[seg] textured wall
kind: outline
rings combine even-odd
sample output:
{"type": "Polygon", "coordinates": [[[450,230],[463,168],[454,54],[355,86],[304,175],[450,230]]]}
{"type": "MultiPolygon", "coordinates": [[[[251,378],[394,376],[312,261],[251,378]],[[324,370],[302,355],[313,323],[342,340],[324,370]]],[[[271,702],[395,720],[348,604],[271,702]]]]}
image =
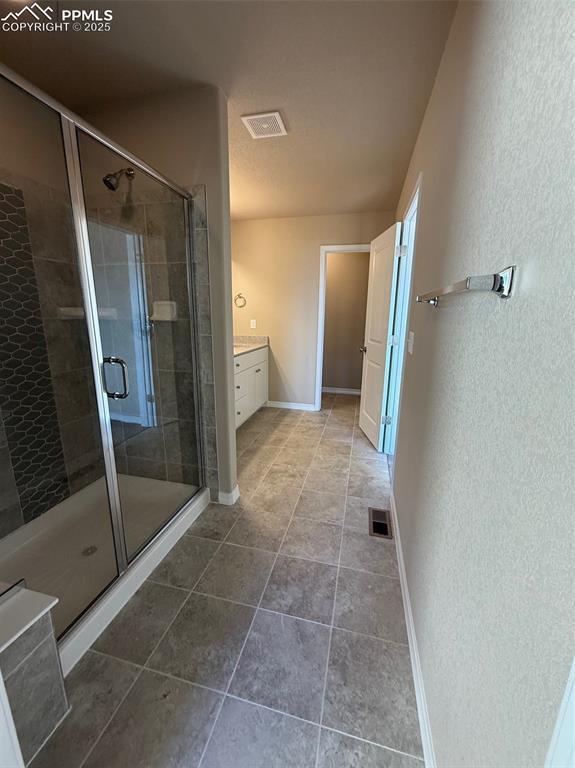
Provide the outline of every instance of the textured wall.
{"type": "Polygon", "coordinates": [[[316,365],[320,245],[368,243],[394,222],[393,212],[369,213],[237,221],[232,222],[232,247],[233,291],[244,293],[248,303],[244,309],[234,308],[234,333],[238,335],[251,334],[250,319],[257,319],[257,334],[269,335],[271,353],[269,364],[269,400],[310,404],[314,402],[316,365]]]}
{"type": "Polygon", "coordinates": [[[398,212],[402,216],[420,171],[423,175],[413,293],[428,291],[470,274],[488,272],[516,263],[519,272],[514,296],[507,304],[488,294],[453,297],[438,310],[412,303],[410,325],[415,332],[414,355],[407,358],[394,486],[407,573],[438,766],[520,768],[543,765],[572,656],[573,537],[573,277],[573,174],[572,58],[567,35],[572,19],[566,3],[460,3],[406,180],[398,212]]]}
{"type": "Polygon", "coordinates": [[[365,252],[351,253],[336,252],[326,254],[326,284],[323,369],[322,387],[361,389],[363,357],[360,349],[364,341],[369,269],[369,253],[365,252]]]}

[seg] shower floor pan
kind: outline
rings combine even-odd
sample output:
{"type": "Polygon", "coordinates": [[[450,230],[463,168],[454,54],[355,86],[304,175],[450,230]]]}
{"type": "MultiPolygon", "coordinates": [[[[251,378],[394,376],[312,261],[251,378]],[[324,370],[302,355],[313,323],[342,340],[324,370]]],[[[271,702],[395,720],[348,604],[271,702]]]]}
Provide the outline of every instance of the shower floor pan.
{"type": "MultiPolygon", "coordinates": [[[[54,507],[40,517],[5,537],[0,543],[0,579],[11,582],[24,577],[28,588],[58,597],[59,602],[52,611],[57,636],[61,634],[113,580],[117,572],[105,479],[101,478],[54,507]]],[[[174,513],[190,499],[199,488],[192,485],[119,474],[118,479],[122,504],[125,532],[129,555],[137,552],[168,519],[166,509],[174,513]]]]}

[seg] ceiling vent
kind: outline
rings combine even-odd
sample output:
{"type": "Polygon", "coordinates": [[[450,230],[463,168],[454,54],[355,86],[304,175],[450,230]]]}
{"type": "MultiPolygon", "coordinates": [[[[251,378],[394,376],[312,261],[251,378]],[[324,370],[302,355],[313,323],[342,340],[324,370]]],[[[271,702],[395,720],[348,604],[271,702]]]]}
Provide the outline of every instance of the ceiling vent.
{"type": "Polygon", "coordinates": [[[253,139],[262,139],[288,135],[279,111],[242,116],[241,119],[253,139]]]}

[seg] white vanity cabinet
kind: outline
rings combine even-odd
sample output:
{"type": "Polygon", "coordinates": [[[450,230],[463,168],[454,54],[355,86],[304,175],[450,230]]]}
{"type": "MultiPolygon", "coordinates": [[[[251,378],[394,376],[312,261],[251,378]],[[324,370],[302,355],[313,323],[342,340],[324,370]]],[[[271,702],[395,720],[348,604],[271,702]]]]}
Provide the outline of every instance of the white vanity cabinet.
{"type": "Polygon", "coordinates": [[[268,346],[250,351],[242,352],[234,356],[235,422],[237,428],[268,401],[268,346]]]}

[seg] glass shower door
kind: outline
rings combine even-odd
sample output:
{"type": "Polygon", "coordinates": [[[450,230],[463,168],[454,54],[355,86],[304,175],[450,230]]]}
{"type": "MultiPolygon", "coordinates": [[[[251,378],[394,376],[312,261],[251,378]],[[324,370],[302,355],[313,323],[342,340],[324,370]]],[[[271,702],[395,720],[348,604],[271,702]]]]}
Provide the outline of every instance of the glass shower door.
{"type": "Polygon", "coordinates": [[[24,578],[29,588],[60,598],[53,612],[56,632],[59,637],[118,576],[118,570],[85,307],[82,264],[77,252],[60,114],[6,79],[0,76],[0,307],[0,582],[12,583],[24,578]]]}
{"type": "Polygon", "coordinates": [[[103,384],[107,393],[119,497],[128,559],[132,559],[154,535],[198,490],[200,483],[193,362],[186,239],[185,198],[80,129],[77,134],[102,353],[103,384]]]}

